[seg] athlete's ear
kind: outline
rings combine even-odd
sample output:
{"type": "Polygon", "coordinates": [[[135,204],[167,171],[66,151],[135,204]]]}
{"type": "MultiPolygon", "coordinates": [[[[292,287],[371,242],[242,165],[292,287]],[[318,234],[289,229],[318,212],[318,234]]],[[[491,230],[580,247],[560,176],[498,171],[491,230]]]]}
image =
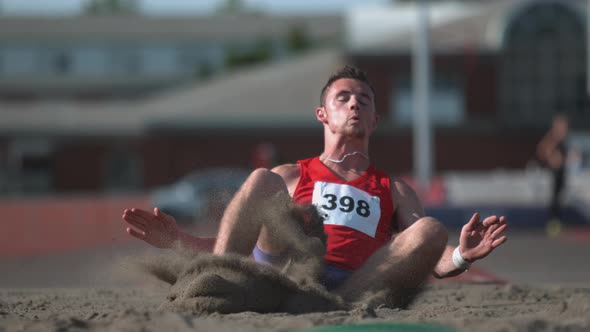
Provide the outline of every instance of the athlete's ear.
{"type": "Polygon", "coordinates": [[[374,132],[376,130],[379,120],[379,116],[376,114],[375,114],[373,122],[373,124],[371,132],[374,132]]]}
{"type": "Polygon", "coordinates": [[[326,117],[325,107],[324,106],[320,106],[316,108],[316,116],[317,120],[323,123],[326,123],[327,120],[326,117]]]}

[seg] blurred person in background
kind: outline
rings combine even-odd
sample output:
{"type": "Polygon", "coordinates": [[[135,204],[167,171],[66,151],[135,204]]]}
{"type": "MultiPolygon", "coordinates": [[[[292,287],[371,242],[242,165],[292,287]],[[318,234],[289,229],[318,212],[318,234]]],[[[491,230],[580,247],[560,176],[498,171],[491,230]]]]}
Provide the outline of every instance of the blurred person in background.
{"type": "Polygon", "coordinates": [[[567,141],[569,130],[569,120],[564,114],[557,114],[553,119],[550,128],[537,145],[536,153],[537,157],[543,166],[550,170],[552,179],[550,203],[548,209],[547,231],[550,236],[556,235],[561,231],[562,215],[562,198],[566,183],[566,165],[568,152],[567,141]]]}
{"type": "Polygon", "coordinates": [[[253,169],[262,168],[266,168],[270,169],[278,165],[278,152],[274,144],[269,142],[263,142],[256,145],[254,150],[252,154],[252,163],[253,169]]]}
{"type": "MultiPolygon", "coordinates": [[[[197,251],[212,248],[214,254],[238,253],[280,267],[288,261],[289,248],[264,219],[288,215],[291,202],[317,208],[323,220],[323,229],[327,237],[325,249],[317,238],[297,235],[309,242],[308,249],[322,246],[325,268],[321,281],[328,290],[333,290],[347,301],[359,300],[365,293],[387,289],[395,295],[419,288],[430,274],[440,278],[458,275],[466,270],[472,262],[483,258],[506,241],[505,230],[508,226],[504,217],[491,216],[481,220],[477,213],[462,227],[458,247],[448,245],[447,229],[436,219],[425,214],[421,201],[411,187],[399,178],[391,177],[371,164],[369,156],[369,138],[377,126],[378,118],[375,108],[375,93],[364,73],[357,68],[346,66],[328,79],[322,90],[320,104],[315,110],[315,117],[324,128],[324,150],[319,156],[271,168],[259,168],[253,171],[229,204],[222,218],[217,238],[213,241],[189,235],[177,228],[174,219],[155,208],[153,212],[134,208],[125,210],[122,218],[128,223],[127,233],[156,247],[171,248],[177,245],[197,251]],[[266,214],[271,209],[274,213],[266,214]]],[[[292,226],[288,232],[305,232],[292,226]]],[[[289,225],[287,217],[279,219],[289,225]]]]}

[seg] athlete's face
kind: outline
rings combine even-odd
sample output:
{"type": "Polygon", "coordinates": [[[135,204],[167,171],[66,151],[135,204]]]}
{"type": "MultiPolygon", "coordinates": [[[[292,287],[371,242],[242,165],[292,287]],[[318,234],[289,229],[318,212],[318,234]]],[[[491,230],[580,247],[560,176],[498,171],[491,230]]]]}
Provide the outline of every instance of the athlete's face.
{"type": "Polygon", "coordinates": [[[324,105],[316,109],[316,118],[325,125],[326,130],[329,130],[333,134],[358,138],[368,137],[375,129],[377,122],[377,116],[375,112],[374,97],[373,93],[368,85],[360,81],[353,79],[340,79],[332,83],[326,93],[324,105]]]}

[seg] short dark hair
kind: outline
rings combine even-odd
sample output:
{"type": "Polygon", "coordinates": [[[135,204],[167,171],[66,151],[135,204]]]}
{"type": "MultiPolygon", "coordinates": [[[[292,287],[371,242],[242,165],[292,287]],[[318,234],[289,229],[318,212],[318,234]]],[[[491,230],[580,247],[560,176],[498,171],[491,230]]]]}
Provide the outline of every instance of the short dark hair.
{"type": "Polygon", "coordinates": [[[358,68],[350,65],[346,65],[335,73],[331,75],[326,83],[322,89],[320,99],[320,106],[324,106],[327,91],[332,84],[336,81],[342,79],[353,79],[364,83],[368,85],[375,99],[375,92],[373,87],[369,81],[365,72],[358,68]]]}

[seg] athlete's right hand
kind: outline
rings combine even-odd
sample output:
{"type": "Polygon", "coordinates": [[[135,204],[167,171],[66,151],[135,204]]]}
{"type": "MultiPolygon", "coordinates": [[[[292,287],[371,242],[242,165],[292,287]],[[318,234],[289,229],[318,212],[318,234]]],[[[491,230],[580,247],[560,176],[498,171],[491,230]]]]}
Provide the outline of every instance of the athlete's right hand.
{"type": "Polygon", "coordinates": [[[147,211],[137,208],[125,209],[121,218],[131,226],[126,228],[127,233],[134,237],[144,241],[158,248],[171,248],[175,242],[179,240],[179,230],[176,222],[173,217],[163,213],[157,207],[153,209],[153,214],[147,211]]]}

